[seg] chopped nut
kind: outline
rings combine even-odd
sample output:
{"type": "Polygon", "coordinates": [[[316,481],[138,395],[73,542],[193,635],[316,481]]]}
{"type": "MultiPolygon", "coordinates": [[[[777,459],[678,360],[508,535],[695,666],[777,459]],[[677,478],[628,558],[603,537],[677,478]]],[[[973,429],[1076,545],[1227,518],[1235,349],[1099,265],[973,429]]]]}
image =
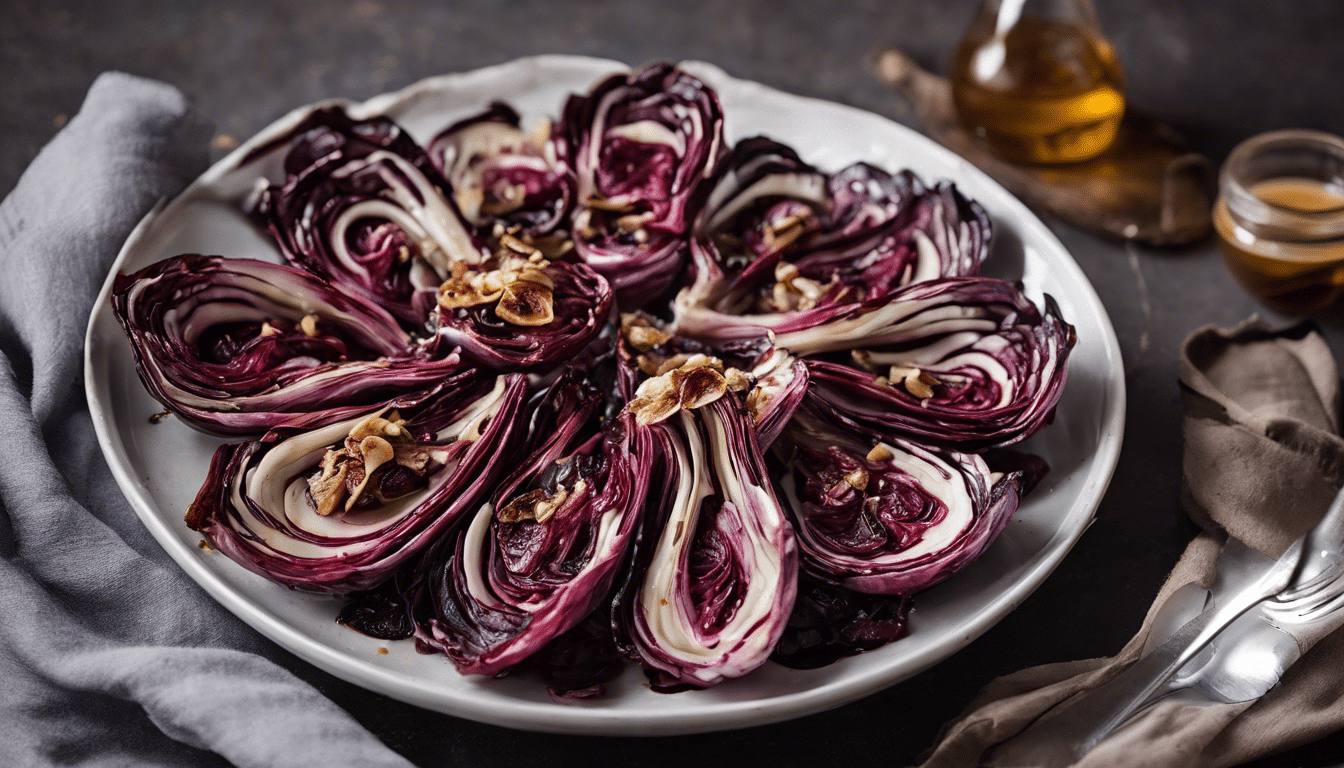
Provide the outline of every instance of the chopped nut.
{"type": "Polygon", "coordinates": [[[753,385],[752,378],[741,370],[734,368],[726,368],[724,374],[728,388],[736,392],[744,391],[753,385]]]}
{"type": "Polygon", "coordinates": [[[314,337],[318,335],[317,324],[319,317],[315,314],[308,314],[303,317],[300,322],[300,329],[305,336],[314,337]]]}
{"type": "Polygon", "coordinates": [[[339,450],[329,450],[324,456],[319,475],[308,480],[309,491],[316,505],[317,514],[325,517],[333,513],[346,496],[346,477],[348,473],[348,455],[339,450]]]}
{"type": "MultiPolygon", "coordinates": [[[[683,409],[695,409],[711,403],[724,396],[728,390],[728,383],[724,375],[722,362],[716,358],[697,354],[688,357],[679,365],[644,381],[636,391],[636,395],[627,406],[627,410],[635,414],[637,423],[645,425],[661,422],[683,409]]],[[[660,367],[667,367],[670,360],[660,367]]]]}
{"type": "Polygon", "coordinates": [[[524,256],[530,256],[534,254],[540,254],[539,250],[531,245],[527,244],[510,234],[503,234],[500,238],[500,242],[501,246],[509,250],[524,256]]]}
{"type": "Polygon", "coordinates": [[[748,412],[754,419],[759,417],[764,408],[769,403],[769,398],[765,390],[758,388],[754,388],[748,394],[746,398],[746,405],[748,412]]]}
{"type": "Polygon", "coordinates": [[[388,655],[389,651],[386,647],[380,647],[376,649],[376,655],[388,655]]]}
{"type": "Polygon", "coordinates": [[[496,314],[504,321],[514,325],[529,327],[542,326],[554,321],[553,296],[551,289],[530,282],[516,281],[505,289],[495,309],[496,314]]]}
{"type": "Polygon", "coordinates": [[[862,491],[867,488],[869,481],[869,474],[864,468],[860,467],[846,475],[844,479],[847,484],[855,490],[862,491]]]}
{"type": "Polygon", "coordinates": [[[151,424],[157,424],[172,414],[170,410],[164,410],[150,415],[147,420],[151,424]]]}
{"type": "Polygon", "coordinates": [[[692,356],[683,353],[679,353],[666,359],[660,364],[655,372],[655,375],[661,376],[684,365],[692,356]]]}
{"type": "Polygon", "coordinates": [[[867,460],[874,462],[880,462],[889,461],[894,458],[894,453],[886,446],[882,444],[877,444],[867,455],[867,460]]]}
{"type": "Polygon", "coordinates": [[[624,212],[630,210],[634,207],[634,200],[629,200],[623,201],[606,199],[595,195],[590,197],[584,202],[585,206],[591,209],[610,212],[624,212]]]}
{"type": "Polygon", "coordinates": [[[636,313],[623,313],[620,318],[622,335],[637,351],[646,352],[672,339],[673,335],[653,326],[649,319],[636,313]]]}
{"type": "Polygon", "coordinates": [[[410,251],[404,244],[398,248],[397,255],[398,262],[403,264],[409,261],[411,257],[410,251]]]}
{"type": "Polygon", "coordinates": [[[872,361],[872,353],[867,350],[859,349],[851,350],[851,358],[856,365],[863,369],[871,372],[877,370],[872,361]]]}
{"type": "Polygon", "coordinates": [[[210,545],[204,538],[198,541],[197,547],[207,552],[213,551],[213,549],[210,545]]]}
{"type": "Polygon", "coordinates": [[[630,214],[622,216],[616,219],[615,224],[620,231],[627,233],[636,233],[642,231],[644,225],[654,218],[653,214],[649,213],[643,214],[630,214]]]}
{"type": "Polygon", "coordinates": [[[638,355],[635,359],[636,364],[640,371],[650,376],[658,375],[659,371],[659,363],[648,356],[644,355],[638,355]]]}
{"type": "Polygon", "coordinates": [[[932,398],[935,393],[932,387],[940,382],[933,376],[917,368],[912,367],[892,366],[889,376],[892,381],[901,380],[905,388],[909,393],[922,400],[932,398]]]}
{"type": "Polygon", "coordinates": [[[563,486],[559,486],[554,494],[550,494],[544,489],[536,489],[516,497],[497,510],[496,517],[500,522],[513,523],[530,520],[542,523],[549,519],[563,504],[569,496],[568,490],[563,486]]]}
{"type": "Polygon", "coordinates": [[[787,283],[800,276],[800,272],[797,266],[789,262],[781,261],[776,264],[774,274],[776,281],[787,283]]]}
{"type": "Polygon", "coordinates": [[[268,321],[263,321],[261,328],[258,335],[260,337],[267,337],[273,335],[279,334],[280,330],[271,325],[268,321]]]}
{"type": "Polygon", "coordinates": [[[709,367],[700,367],[688,369],[684,367],[681,371],[686,371],[680,386],[680,406],[686,409],[695,409],[711,403],[721,398],[728,390],[726,379],[722,374],[709,367]]]}

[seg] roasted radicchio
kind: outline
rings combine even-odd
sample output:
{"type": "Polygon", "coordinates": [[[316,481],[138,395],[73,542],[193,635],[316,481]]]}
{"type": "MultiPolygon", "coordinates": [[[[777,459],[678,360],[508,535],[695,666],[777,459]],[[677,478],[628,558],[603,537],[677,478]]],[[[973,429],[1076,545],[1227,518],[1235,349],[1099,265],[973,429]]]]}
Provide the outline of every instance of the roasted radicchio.
{"type": "Polygon", "coordinates": [[[723,116],[716,94],[696,78],[670,65],[656,64],[630,74],[616,74],[596,86],[588,96],[569,98],[562,119],[568,138],[567,156],[576,180],[576,211],[572,222],[575,247],[583,260],[611,281],[624,308],[637,309],[666,290],[683,269],[693,195],[708,174],[721,149],[723,116]]]}
{"type": "Polygon", "coordinates": [[[156,263],[138,273],[116,277],[112,298],[115,314],[130,338],[141,381],[166,407],[197,428],[216,435],[257,434],[284,424],[320,425],[351,416],[398,395],[434,387],[448,377],[468,371],[456,352],[434,359],[414,343],[393,318],[377,306],[345,294],[306,271],[266,262],[185,254],[156,263]]]}
{"type": "Polygon", "coordinates": [[[1048,466],[1016,445],[1050,422],[1065,385],[1074,332],[1048,295],[1040,307],[1009,281],[978,276],[992,233],[986,212],[951,186],[860,162],[829,173],[768,136],[743,139],[725,153],[723,114],[713,89],[675,66],[658,64],[608,78],[566,102],[558,119],[528,122],[502,102],[446,127],[424,147],[388,118],[354,119],[339,106],[319,108],[250,160],[283,158],[283,178],[261,182],[249,212],[273,238],[287,264],[186,254],[115,279],[112,302],[148,392],[195,429],[245,440],[220,446],[186,519],[212,549],[290,589],[347,596],[337,621],[357,632],[446,655],[464,675],[538,674],[556,700],[600,697],[627,661],[638,663],[658,692],[707,688],[773,661],[794,668],[818,667],[902,638],[916,595],[966,567],[990,546],[1048,466]]]}
{"type": "Polygon", "coordinates": [[[255,215],[267,226],[287,260],[329,279],[341,289],[381,305],[413,329],[417,329],[433,305],[435,292],[454,261],[477,262],[483,258],[482,250],[468,231],[455,205],[444,194],[446,185],[422,148],[394,123],[384,117],[355,122],[337,107],[315,111],[285,157],[285,183],[265,189],[256,204],[255,215]]]}
{"type": "Polygon", "coordinates": [[[533,420],[532,435],[536,448],[458,535],[440,542],[419,571],[419,584],[410,591],[420,647],[445,652],[464,673],[494,675],[527,658],[578,623],[607,597],[618,566],[624,560],[647,488],[648,434],[628,417],[610,422],[604,430],[597,421],[603,398],[594,388],[565,375],[554,385],[533,420]]]}
{"type": "Polygon", "coordinates": [[[210,474],[187,515],[188,525],[205,534],[209,543],[249,569],[292,588],[342,594],[373,587],[390,575],[399,565],[436,540],[487,495],[502,472],[526,388],[524,378],[516,374],[449,388],[433,397],[405,408],[398,402],[319,429],[276,429],[254,442],[220,446],[213,459],[210,474]]]}

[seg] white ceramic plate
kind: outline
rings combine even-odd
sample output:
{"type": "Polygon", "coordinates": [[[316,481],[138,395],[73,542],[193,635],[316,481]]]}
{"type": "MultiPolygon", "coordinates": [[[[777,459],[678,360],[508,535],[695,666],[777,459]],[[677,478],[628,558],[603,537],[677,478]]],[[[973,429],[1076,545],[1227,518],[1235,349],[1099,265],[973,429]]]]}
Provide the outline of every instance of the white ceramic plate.
{"type": "MultiPolygon", "coordinates": [[[[151,425],[147,417],[161,409],[136,378],[129,344],[111,313],[109,277],[89,322],[86,351],[86,393],[102,447],[121,488],[153,535],[190,577],[241,619],[305,660],[358,685],[428,709],[511,727],[557,732],[625,735],[697,732],[757,725],[813,713],[860,698],[924,670],[968,644],[1023,601],[1055,568],[1088,525],[1112,474],[1121,444],[1125,397],[1121,359],[1112,326],[1090,284],[1062,245],[1024,205],[970,164],[913,131],[873,114],[828,102],[794,96],[729,76],[711,65],[687,62],[686,68],[716,88],[723,103],[728,140],[763,133],[796,147],[806,161],[831,171],[860,159],[894,170],[910,167],[927,179],[953,179],[964,193],[982,203],[996,222],[996,242],[989,273],[1022,279],[1033,298],[1052,293],[1078,334],[1067,387],[1053,424],[1027,444],[1054,467],[984,557],[955,578],[918,596],[907,639],[818,670],[794,671],[770,663],[750,675],[706,690],[668,695],[652,693],[633,664],[599,702],[554,704],[537,680],[461,678],[445,657],[417,654],[408,640],[390,643],[365,637],[334,623],[340,600],[286,590],[197,545],[201,536],[184,526],[183,514],[205,475],[216,441],[171,418],[151,425]]],[[[558,114],[564,98],[625,65],[582,57],[541,56],[459,75],[439,77],[348,107],[356,116],[389,115],[420,141],[498,98],[511,103],[527,118],[558,114]]],[[[239,170],[241,158],[301,119],[313,107],[304,107],[279,120],[218,163],[168,205],[146,217],[127,241],[112,271],[133,271],[182,251],[280,260],[275,248],[245,221],[236,202],[256,181],[257,167],[239,170]]]]}

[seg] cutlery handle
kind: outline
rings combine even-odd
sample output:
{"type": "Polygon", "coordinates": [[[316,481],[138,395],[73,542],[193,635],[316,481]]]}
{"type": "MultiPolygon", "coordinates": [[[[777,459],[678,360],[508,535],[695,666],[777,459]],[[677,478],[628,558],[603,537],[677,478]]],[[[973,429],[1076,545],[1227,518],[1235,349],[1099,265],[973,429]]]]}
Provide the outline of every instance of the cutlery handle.
{"type": "Polygon", "coordinates": [[[1228,625],[1265,598],[1262,590],[1249,590],[1224,606],[1204,611],[1181,627],[1170,639],[1111,680],[1085,693],[1059,713],[1046,716],[1029,727],[1014,741],[1014,745],[1038,753],[1042,751],[1075,760],[1080,759],[1148,703],[1179,670],[1204,648],[1228,625]]]}

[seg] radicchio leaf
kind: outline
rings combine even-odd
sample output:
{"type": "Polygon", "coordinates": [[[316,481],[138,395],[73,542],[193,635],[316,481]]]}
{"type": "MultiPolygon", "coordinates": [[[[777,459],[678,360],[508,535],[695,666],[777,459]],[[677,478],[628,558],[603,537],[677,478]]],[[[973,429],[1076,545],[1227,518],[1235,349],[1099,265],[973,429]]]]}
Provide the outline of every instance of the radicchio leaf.
{"type": "Polygon", "coordinates": [[[282,424],[317,426],[350,417],[401,394],[427,389],[468,371],[455,352],[436,360],[415,345],[392,317],[377,306],[338,291],[309,272],[266,262],[188,254],[160,261],[135,274],[116,276],[112,298],[115,315],[130,339],[140,379],[154,397],[195,428],[216,435],[255,435],[282,424]]]}
{"type": "MultiPolygon", "coordinates": [[[[448,350],[460,348],[464,356],[486,367],[498,370],[518,370],[550,367],[572,358],[597,338],[613,312],[614,296],[606,280],[586,265],[564,262],[542,262],[535,265],[516,258],[526,268],[522,278],[506,286],[501,297],[482,302],[479,295],[466,301],[450,302],[440,298],[436,348],[448,350]],[[503,310],[512,299],[514,315],[509,315],[503,310]],[[538,317],[539,321],[527,320],[528,315],[538,317]]],[[[502,275],[499,285],[515,277],[505,269],[488,271],[483,274],[502,275]]],[[[477,279],[474,272],[467,272],[463,279],[477,279]]],[[[442,288],[447,291],[453,286],[451,281],[442,288]]],[[[493,260],[481,269],[490,270],[493,260]]]]}
{"type": "Polygon", "coordinates": [[[447,180],[458,209],[469,224],[487,231],[492,223],[497,221],[531,236],[546,235],[564,221],[572,200],[572,176],[560,163],[551,134],[549,121],[540,124],[535,132],[525,133],[520,128],[520,116],[512,107],[496,101],[484,112],[454,124],[435,137],[426,148],[431,161],[447,180]]]}
{"type": "Polygon", "coordinates": [[[816,324],[843,308],[868,300],[876,300],[905,285],[941,277],[975,275],[988,250],[991,223],[982,208],[960,195],[949,183],[928,190],[910,171],[893,175],[861,162],[829,177],[802,162],[791,148],[758,136],[741,142],[721,161],[698,219],[691,245],[696,281],[677,296],[677,331],[712,342],[728,342],[768,329],[778,331],[788,326],[816,324]]]}
{"type": "Polygon", "coordinates": [[[1048,295],[1043,313],[1013,283],[989,277],[943,279],[908,286],[886,300],[861,304],[815,326],[777,333],[776,343],[799,355],[849,354],[847,363],[822,360],[808,361],[811,382],[807,398],[839,425],[880,438],[905,438],[958,451],[975,451],[1012,444],[1028,437],[1049,421],[1065,386],[1067,357],[1077,337],[1048,295]]]}
{"type": "Polygon", "coordinates": [[[624,559],[647,488],[647,430],[636,428],[629,417],[598,430],[601,394],[567,375],[553,385],[531,428],[536,448],[460,533],[439,543],[426,557],[410,596],[419,648],[444,652],[463,674],[495,675],[524,660],[573,627],[607,597],[617,569],[624,559]]]}
{"type": "Polygon", "coordinates": [[[978,455],[932,451],[907,441],[879,442],[864,456],[851,441],[819,426],[814,414],[806,411],[795,418],[787,435],[794,449],[781,488],[798,530],[804,570],[857,592],[887,595],[910,595],[942,581],[977,558],[1000,533],[1016,509],[1020,492],[1019,475],[996,476],[978,455]]]}
{"type": "Polygon", "coordinates": [[[635,309],[665,291],[682,270],[691,215],[688,207],[699,184],[708,174],[721,149],[723,115],[716,94],[697,78],[662,62],[628,74],[615,74],[593,88],[587,96],[571,96],[564,109],[562,123],[568,137],[567,156],[576,178],[576,212],[572,221],[576,249],[581,258],[611,281],[623,309],[635,309]]]}
{"type": "Polygon", "coordinates": [[[307,130],[295,140],[283,164],[287,177],[283,184],[263,190],[253,212],[267,226],[287,260],[327,278],[343,290],[384,307],[412,330],[421,330],[434,304],[434,294],[454,261],[477,263],[485,256],[465,226],[455,205],[444,194],[445,183],[422,148],[392,121],[381,117],[356,122],[340,106],[316,110],[305,123],[307,130]]]}
{"type": "Polygon", "coordinates": [[[666,692],[709,687],[724,679],[743,676],[765,662],[783,631],[794,602],[798,573],[798,554],[794,534],[775,495],[750,422],[735,394],[730,392],[705,406],[682,412],[652,427],[658,454],[647,521],[635,567],[619,599],[617,618],[623,640],[649,673],[654,690],[666,692]]]}
{"type": "Polygon", "coordinates": [[[222,445],[215,453],[207,479],[187,514],[188,526],[203,533],[211,545],[245,567],[283,585],[300,590],[343,594],[372,588],[388,577],[398,566],[436,540],[489,493],[507,461],[526,387],[525,376],[513,374],[450,390],[398,412],[398,403],[315,430],[277,429],[255,442],[222,445]]]}
{"type": "Polygon", "coordinates": [[[903,637],[909,632],[907,622],[912,600],[904,595],[889,596],[861,594],[804,574],[800,575],[798,596],[787,626],[770,659],[791,669],[813,669],[828,665],[840,659],[873,650],[903,637]]]}

